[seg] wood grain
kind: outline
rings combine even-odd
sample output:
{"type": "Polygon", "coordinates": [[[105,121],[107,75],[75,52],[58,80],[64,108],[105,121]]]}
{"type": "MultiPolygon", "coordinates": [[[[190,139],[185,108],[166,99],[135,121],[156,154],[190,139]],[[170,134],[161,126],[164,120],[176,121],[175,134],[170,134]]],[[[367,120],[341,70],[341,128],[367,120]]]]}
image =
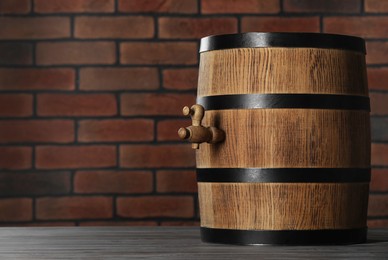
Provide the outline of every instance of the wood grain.
{"type": "MultiPolygon", "coordinates": [[[[204,125],[217,127],[225,132],[225,142],[218,144],[202,144],[196,154],[198,168],[329,168],[370,168],[370,125],[369,112],[360,110],[309,109],[230,109],[207,111],[203,121],[204,125]]],[[[366,219],[369,183],[199,183],[199,196],[201,215],[201,225],[210,228],[218,228],[252,230],[298,230],[362,228],[366,226],[366,219]]],[[[215,95],[280,93],[287,94],[328,94],[368,96],[365,59],[365,54],[344,50],[309,48],[241,48],[210,51],[201,53],[198,92],[198,97],[215,95]]]]}
{"type": "Polygon", "coordinates": [[[270,168],[285,167],[313,167],[334,168],[341,167],[370,167],[370,125],[369,113],[365,111],[337,110],[307,109],[242,109],[234,110],[228,110],[206,111],[203,125],[218,127],[226,133],[224,142],[216,145],[210,144],[202,144],[200,149],[197,153],[197,168],[235,168],[258,167],[270,168]]]}
{"type": "Polygon", "coordinates": [[[0,231],[0,259],[25,260],[52,260],[56,259],[67,260],[94,260],[103,259],[116,260],[129,259],[178,260],[221,259],[225,260],[246,259],[356,259],[386,259],[388,254],[388,230],[369,230],[368,235],[368,243],[359,245],[343,246],[240,246],[221,245],[201,242],[199,228],[195,227],[88,227],[44,228],[40,227],[18,228],[9,228],[2,227],[0,231]]]}
{"type": "Polygon", "coordinates": [[[369,183],[347,183],[343,184],[335,183],[224,183],[198,183],[200,212],[207,214],[201,214],[201,226],[213,228],[219,228],[249,230],[300,230],[333,229],[362,228],[366,226],[369,183]]]}
{"type": "Polygon", "coordinates": [[[303,48],[242,48],[240,49],[232,49],[212,51],[201,53],[200,60],[200,69],[198,87],[198,96],[257,93],[311,93],[368,95],[365,59],[364,54],[348,51],[329,49],[303,48]]]}

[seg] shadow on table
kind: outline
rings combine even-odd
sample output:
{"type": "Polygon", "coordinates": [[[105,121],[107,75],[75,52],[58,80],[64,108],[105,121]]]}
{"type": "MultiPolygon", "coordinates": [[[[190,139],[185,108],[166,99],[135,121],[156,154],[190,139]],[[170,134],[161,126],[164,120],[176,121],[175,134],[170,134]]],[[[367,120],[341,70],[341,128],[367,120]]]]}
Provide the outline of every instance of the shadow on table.
{"type": "Polygon", "coordinates": [[[388,243],[388,238],[382,238],[380,239],[368,239],[366,243],[367,244],[383,243],[388,243]]]}

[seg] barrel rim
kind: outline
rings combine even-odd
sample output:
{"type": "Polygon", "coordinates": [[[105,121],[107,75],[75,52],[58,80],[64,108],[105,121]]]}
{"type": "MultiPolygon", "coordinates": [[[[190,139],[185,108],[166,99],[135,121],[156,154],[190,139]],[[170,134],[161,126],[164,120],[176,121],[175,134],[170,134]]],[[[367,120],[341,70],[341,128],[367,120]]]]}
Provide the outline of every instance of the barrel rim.
{"type": "Polygon", "coordinates": [[[371,167],[363,168],[364,167],[355,168],[314,168],[306,167],[304,168],[196,168],[198,182],[234,183],[369,183],[371,176],[371,167]]]}
{"type": "Polygon", "coordinates": [[[335,229],[301,230],[244,230],[232,229],[216,228],[201,226],[200,228],[201,238],[202,242],[227,244],[248,245],[263,245],[267,244],[272,245],[340,245],[364,243],[367,241],[367,227],[354,228],[348,229],[335,229]]]}
{"type": "Polygon", "coordinates": [[[313,48],[336,49],[360,52],[366,55],[365,39],[355,36],[336,34],[319,33],[293,32],[245,32],[247,33],[227,34],[213,35],[202,38],[200,42],[200,53],[209,51],[226,49],[241,48],[260,48],[277,47],[300,48],[313,48]]]}
{"type": "Polygon", "coordinates": [[[237,94],[217,95],[197,97],[197,103],[203,106],[207,110],[241,109],[285,108],[314,109],[361,110],[370,112],[370,102],[369,97],[357,95],[322,94],[288,93],[267,93],[265,94],[237,94]]]}

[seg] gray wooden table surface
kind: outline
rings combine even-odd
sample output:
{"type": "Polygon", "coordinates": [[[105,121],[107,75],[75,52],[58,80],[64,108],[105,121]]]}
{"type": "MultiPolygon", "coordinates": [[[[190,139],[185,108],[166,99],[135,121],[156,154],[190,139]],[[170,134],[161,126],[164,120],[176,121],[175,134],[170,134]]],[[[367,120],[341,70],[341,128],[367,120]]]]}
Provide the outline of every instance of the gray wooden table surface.
{"type": "Polygon", "coordinates": [[[236,246],[201,243],[199,236],[199,228],[193,227],[63,227],[57,228],[30,227],[26,228],[0,228],[0,259],[118,259],[232,259],[388,259],[388,229],[382,230],[369,230],[368,237],[368,243],[356,245],[340,246],[236,246]]]}

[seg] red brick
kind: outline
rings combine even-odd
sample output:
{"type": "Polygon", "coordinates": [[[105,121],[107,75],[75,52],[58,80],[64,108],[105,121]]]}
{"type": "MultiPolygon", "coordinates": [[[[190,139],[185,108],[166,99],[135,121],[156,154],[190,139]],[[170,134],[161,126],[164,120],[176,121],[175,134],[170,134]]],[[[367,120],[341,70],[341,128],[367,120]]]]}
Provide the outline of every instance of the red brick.
{"type": "Polygon", "coordinates": [[[41,172],[23,173],[5,172],[0,174],[0,196],[14,196],[27,195],[31,196],[42,195],[54,195],[68,193],[70,190],[70,172],[41,172]]]}
{"type": "Polygon", "coordinates": [[[185,106],[189,106],[195,103],[195,96],[190,94],[134,94],[123,94],[121,97],[121,113],[124,115],[182,115],[182,108],[185,106]]]}
{"type": "Polygon", "coordinates": [[[368,220],[367,224],[368,228],[388,228],[388,219],[378,219],[374,220],[368,220]]]}
{"type": "Polygon", "coordinates": [[[202,0],[202,4],[201,9],[202,13],[230,13],[234,14],[239,13],[253,13],[257,14],[268,13],[278,13],[280,10],[280,0],[202,0]]]}
{"type": "Polygon", "coordinates": [[[243,17],[242,20],[242,32],[253,32],[257,31],[264,32],[320,32],[320,23],[318,17],[256,17],[243,17]]]}
{"type": "Polygon", "coordinates": [[[388,42],[376,42],[372,41],[374,42],[366,42],[367,51],[366,60],[368,64],[387,64],[388,58],[388,42]]]}
{"type": "Polygon", "coordinates": [[[197,192],[197,188],[196,173],[195,171],[157,171],[157,192],[166,192],[168,193],[173,192],[190,192],[194,193],[197,192]]]}
{"type": "MultiPolygon", "coordinates": [[[[55,221],[51,221],[49,222],[38,222],[20,223],[14,223],[11,225],[7,224],[2,226],[24,227],[64,227],[75,226],[75,222],[65,222],[55,221]]],[[[1,227],[2,225],[0,223],[0,225],[1,227]]]]}
{"type": "Polygon", "coordinates": [[[28,40],[35,39],[44,39],[65,38],[70,37],[70,19],[66,17],[4,17],[0,18],[0,39],[24,39],[28,40]]]}
{"type": "Polygon", "coordinates": [[[386,144],[384,144],[372,143],[371,149],[372,161],[372,165],[388,165],[388,145],[386,144]]]}
{"type": "Polygon", "coordinates": [[[159,74],[157,68],[82,68],[80,71],[80,89],[83,90],[149,90],[154,90],[159,88],[159,74]]]}
{"type": "Polygon", "coordinates": [[[200,225],[199,221],[162,221],[160,225],[163,226],[200,226],[200,225]]]}
{"type": "Polygon", "coordinates": [[[371,191],[373,192],[377,191],[378,192],[387,192],[388,190],[388,169],[372,169],[372,176],[370,186],[371,191]]]}
{"type": "Polygon", "coordinates": [[[152,141],[154,137],[153,129],[154,125],[153,120],[143,119],[133,119],[129,120],[122,119],[118,120],[84,120],[79,123],[78,136],[78,140],[82,142],[108,142],[141,141],[152,141]]]}
{"type": "Polygon", "coordinates": [[[197,0],[118,0],[118,5],[120,13],[121,12],[136,13],[182,13],[186,14],[195,13],[198,11],[197,6],[197,0]]]}
{"type": "Polygon", "coordinates": [[[387,1],[377,0],[365,0],[364,4],[364,8],[366,12],[373,13],[384,13],[388,12],[388,3],[387,1]]]}
{"type": "Polygon", "coordinates": [[[381,68],[368,68],[368,83],[369,89],[378,90],[388,90],[388,67],[383,67],[381,68]]]}
{"type": "Polygon", "coordinates": [[[147,193],[152,192],[153,188],[153,177],[151,172],[145,171],[80,171],[76,173],[74,180],[74,191],[78,193],[121,193],[125,194],[140,193],[147,193]]]}
{"type": "Polygon", "coordinates": [[[37,13],[106,13],[114,11],[114,0],[35,0],[34,11],[37,13]]]}
{"type": "Polygon", "coordinates": [[[328,33],[348,34],[362,37],[367,38],[385,38],[388,33],[388,17],[364,17],[355,16],[351,17],[328,17],[324,18],[324,31],[328,33]]]}
{"type": "Polygon", "coordinates": [[[178,90],[194,90],[197,88],[198,76],[198,69],[165,69],[163,72],[163,87],[167,89],[178,90]]]}
{"type": "Polygon", "coordinates": [[[32,114],[33,104],[33,100],[32,95],[24,94],[1,94],[0,97],[0,116],[3,117],[16,117],[31,116],[32,114]]]}
{"type": "Polygon", "coordinates": [[[116,100],[114,95],[108,94],[39,94],[37,101],[37,111],[38,115],[43,116],[111,116],[117,114],[116,100]]]}
{"type": "Polygon", "coordinates": [[[0,169],[27,169],[31,167],[32,165],[32,149],[29,147],[12,147],[10,146],[6,147],[2,146],[4,147],[0,147],[0,169]]]}
{"type": "Polygon", "coordinates": [[[388,195],[370,195],[369,197],[368,216],[388,216],[388,195]]]}
{"type": "Polygon", "coordinates": [[[36,58],[37,64],[44,65],[73,64],[112,64],[116,62],[116,47],[115,43],[111,42],[53,42],[55,43],[49,42],[51,43],[38,43],[36,49],[36,58]]]}
{"type": "Polygon", "coordinates": [[[340,0],[342,1],[334,0],[317,1],[305,0],[284,0],[284,11],[289,12],[317,12],[328,13],[332,12],[337,13],[356,13],[360,12],[361,0],[340,0]]]}
{"type": "Polygon", "coordinates": [[[3,222],[28,221],[32,220],[32,199],[28,198],[16,198],[14,199],[0,199],[0,221],[3,222]]]}
{"type": "Polygon", "coordinates": [[[388,93],[370,93],[369,96],[370,96],[371,108],[371,114],[374,115],[388,115],[388,93]]]}
{"type": "Polygon", "coordinates": [[[180,39],[195,39],[214,34],[219,34],[236,33],[238,29],[237,28],[237,18],[179,18],[163,17],[159,19],[159,38],[180,39]]]}
{"type": "Polygon", "coordinates": [[[120,167],[137,168],[147,168],[170,167],[193,167],[195,164],[195,153],[188,144],[181,144],[177,145],[160,145],[156,146],[148,145],[120,145],[120,167]]]}
{"type": "Polygon", "coordinates": [[[0,143],[22,143],[39,142],[43,142],[66,143],[74,141],[74,122],[71,120],[2,120],[0,126],[0,143]]]}
{"type": "Polygon", "coordinates": [[[388,126],[388,117],[372,117],[371,120],[371,133],[372,141],[378,141],[376,142],[383,141],[388,141],[388,130],[387,132],[388,126]]]}
{"type": "Polygon", "coordinates": [[[0,65],[27,65],[32,64],[32,47],[30,44],[24,43],[0,43],[0,65]]]}
{"type": "Polygon", "coordinates": [[[73,197],[40,198],[36,200],[36,211],[37,219],[42,220],[48,220],[52,219],[55,220],[78,219],[97,219],[112,218],[112,198],[108,197],[77,197],[75,196],[73,197]]]}
{"type": "Polygon", "coordinates": [[[86,222],[81,222],[80,221],[79,226],[158,226],[158,223],[154,221],[88,221],[86,222]]]}
{"type": "Polygon", "coordinates": [[[160,141],[181,141],[181,140],[178,135],[178,129],[182,127],[185,127],[191,125],[191,120],[189,119],[181,120],[177,120],[173,119],[175,120],[167,120],[159,121],[157,127],[157,140],[160,141]]]}
{"type": "Polygon", "coordinates": [[[102,145],[95,145],[91,146],[40,146],[36,147],[36,167],[42,169],[50,169],[73,168],[96,168],[116,166],[116,149],[114,146],[102,145]]]}
{"type": "Polygon", "coordinates": [[[117,198],[117,214],[122,217],[131,217],[135,218],[150,217],[179,217],[186,218],[193,217],[194,213],[193,197],[183,196],[179,197],[173,196],[151,196],[147,197],[125,198],[117,198]]]}
{"type": "Polygon", "coordinates": [[[90,38],[88,39],[111,38],[117,39],[152,38],[154,35],[154,21],[152,17],[140,16],[132,16],[124,17],[126,16],[104,17],[93,17],[89,16],[87,17],[79,17],[75,18],[75,37],[78,38],[90,38]]]}
{"type": "Polygon", "coordinates": [[[1,0],[0,3],[0,14],[24,14],[30,12],[31,7],[30,0],[1,0]]]}
{"type": "Polygon", "coordinates": [[[26,69],[20,68],[11,69],[5,68],[0,68],[0,90],[70,90],[74,89],[75,77],[75,73],[73,69],[67,68],[58,68],[36,69],[30,68],[26,69]]]}
{"type": "Polygon", "coordinates": [[[121,63],[126,64],[182,64],[193,65],[197,63],[197,44],[192,42],[133,42],[131,43],[123,43],[120,45],[121,53],[121,63]]]}

